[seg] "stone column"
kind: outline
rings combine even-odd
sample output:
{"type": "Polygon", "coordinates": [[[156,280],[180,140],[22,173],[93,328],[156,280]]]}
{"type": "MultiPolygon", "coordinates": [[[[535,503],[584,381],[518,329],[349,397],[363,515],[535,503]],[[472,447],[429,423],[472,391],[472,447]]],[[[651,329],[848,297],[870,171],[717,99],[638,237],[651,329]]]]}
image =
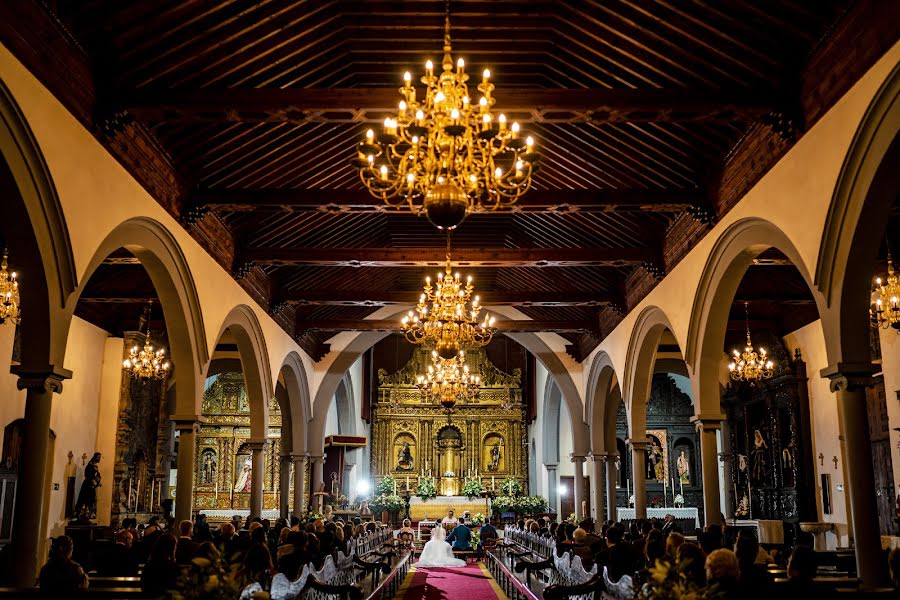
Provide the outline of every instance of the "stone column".
{"type": "Polygon", "coordinates": [[[265,456],[264,451],[267,444],[267,440],[255,439],[247,441],[246,446],[251,450],[251,463],[252,467],[251,476],[251,485],[249,509],[250,513],[249,517],[262,517],[265,462],[265,456]]]}
{"type": "Polygon", "coordinates": [[[293,505],[293,515],[299,517],[304,513],[306,508],[305,501],[306,477],[305,469],[306,461],[306,455],[303,453],[292,453],[291,458],[293,462],[294,474],[293,505]]]}
{"type": "Polygon", "coordinates": [[[616,466],[618,457],[617,453],[607,453],[606,470],[606,487],[608,511],[608,520],[617,521],[617,495],[618,473],[616,466]]]}
{"type": "Polygon", "coordinates": [[[605,482],[606,476],[605,469],[605,465],[607,457],[605,453],[593,453],[591,456],[593,467],[592,482],[593,480],[594,496],[593,503],[596,529],[599,531],[599,527],[605,519],[605,482]]]}
{"type": "MultiPolygon", "coordinates": [[[[320,489],[324,490],[324,466],[325,456],[311,456],[312,466],[311,476],[312,480],[312,489],[314,493],[320,489]]],[[[315,507],[318,512],[322,512],[324,507],[324,499],[322,495],[313,496],[315,507]]]]}
{"type": "Polygon", "coordinates": [[[49,441],[52,394],[62,392],[62,381],[72,376],[70,372],[56,369],[41,373],[18,373],[17,388],[26,390],[24,436],[22,452],[22,463],[19,470],[21,477],[18,484],[12,535],[13,580],[16,586],[32,587],[43,558],[38,556],[43,526],[44,506],[49,500],[49,491],[46,487],[47,470],[52,469],[53,457],[49,455],[49,441]]]}
{"type": "Polygon", "coordinates": [[[547,509],[558,514],[560,513],[561,507],[559,503],[558,490],[559,484],[557,474],[557,469],[558,465],[554,463],[555,464],[544,464],[547,471],[547,485],[548,487],[547,494],[549,508],[547,509]]]}
{"type": "Polygon", "coordinates": [[[632,468],[633,485],[632,489],[635,500],[635,519],[644,519],[647,517],[646,486],[646,477],[645,452],[648,446],[646,439],[638,440],[633,440],[629,439],[627,443],[631,446],[633,470],[632,468]]]}
{"type": "Polygon", "coordinates": [[[574,486],[573,494],[575,506],[576,523],[585,517],[583,513],[582,505],[584,501],[584,480],[583,465],[586,459],[583,456],[573,454],[569,456],[574,465],[574,486]]]}
{"type": "Polygon", "coordinates": [[[721,427],[724,415],[698,415],[691,419],[697,428],[700,438],[700,457],[702,477],[702,487],[705,524],[720,523],[720,491],[718,465],[717,432],[721,427]]]}
{"type": "Polygon", "coordinates": [[[174,423],[174,427],[179,433],[177,465],[175,511],[176,524],[184,520],[190,520],[192,515],[194,482],[196,471],[196,456],[197,434],[200,426],[204,419],[199,415],[174,415],[170,418],[174,423]]]}
{"type": "Polygon", "coordinates": [[[823,370],[821,374],[829,379],[831,391],[836,393],[841,428],[846,450],[844,458],[852,457],[854,467],[846,469],[846,477],[858,574],[861,588],[870,589],[879,585],[884,579],[885,573],[881,551],[881,544],[878,520],[874,517],[877,513],[874,476],[865,389],[874,384],[871,375],[873,370],[871,365],[838,363],[823,370]]]}
{"type": "Polygon", "coordinates": [[[291,513],[290,508],[291,504],[290,499],[291,489],[290,491],[291,458],[291,454],[281,454],[279,465],[279,513],[280,517],[288,519],[291,513]]]}

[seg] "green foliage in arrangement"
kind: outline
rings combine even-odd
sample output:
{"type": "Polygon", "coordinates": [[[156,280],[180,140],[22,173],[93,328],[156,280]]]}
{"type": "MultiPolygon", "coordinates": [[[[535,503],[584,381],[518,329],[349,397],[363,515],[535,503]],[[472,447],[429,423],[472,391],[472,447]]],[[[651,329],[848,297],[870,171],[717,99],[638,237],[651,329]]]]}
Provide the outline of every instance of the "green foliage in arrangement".
{"type": "Polygon", "coordinates": [[[435,479],[432,477],[424,476],[419,478],[418,483],[415,489],[415,495],[424,501],[433,498],[437,496],[437,491],[435,479]]]}

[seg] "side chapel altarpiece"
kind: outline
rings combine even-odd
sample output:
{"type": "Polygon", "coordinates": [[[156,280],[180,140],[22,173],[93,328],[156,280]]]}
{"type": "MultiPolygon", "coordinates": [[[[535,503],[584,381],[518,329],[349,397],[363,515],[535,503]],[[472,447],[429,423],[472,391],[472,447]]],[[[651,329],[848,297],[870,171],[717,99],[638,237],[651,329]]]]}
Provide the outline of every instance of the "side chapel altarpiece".
{"type": "Polygon", "coordinates": [[[501,371],[489,361],[483,350],[470,350],[466,356],[466,362],[472,372],[481,374],[481,389],[478,399],[458,403],[449,416],[437,401],[426,401],[415,386],[416,377],[427,369],[430,359],[427,349],[417,348],[404,368],[390,375],[382,368],[378,373],[379,386],[377,400],[373,407],[371,465],[373,474],[379,479],[389,474],[398,481],[398,491],[405,489],[408,480],[410,489],[415,489],[418,475],[429,470],[436,480],[439,495],[450,496],[460,495],[465,477],[479,475],[485,490],[495,485],[498,490],[503,478],[512,477],[527,489],[527,433],[522,395],[521,370],[515,368],[510,375],[501,371]]]}
{"type": "MultiPolygon", "coordinates": [[[[251,474],[251,452],[247,443],[250,438],[250,409],[242,374],[238,372],[226,372],[218,375],[215,381],[205,391],[202,402],[202,413],[206,421],[200,429],[197,446],[195,482],[195,509],[249,509],[251,474]]],[[[279,505],[279,459],[281,452],[281,423],[282,417],[277,400],[273,398],[269,404],[268,442],[264,450],[263,509],[277,509],[279,505]]]]}

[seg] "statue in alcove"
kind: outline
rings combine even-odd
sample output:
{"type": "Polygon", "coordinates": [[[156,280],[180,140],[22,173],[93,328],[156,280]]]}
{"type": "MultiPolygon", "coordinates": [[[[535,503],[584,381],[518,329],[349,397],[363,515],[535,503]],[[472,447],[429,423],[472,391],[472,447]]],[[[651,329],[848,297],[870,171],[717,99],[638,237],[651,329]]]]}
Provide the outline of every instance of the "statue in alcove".
{"type": "Polygon", "coordinates": [[[682,484],[690,484],[690,468],[688,458],[684,449],[681,449],[678,457],[676,461],[676,469],[679,480],[682,484]]]}
{"type": "Polygon", "coordinates": [[[409,442],[404,442],[402,447],[398,451],[397,466],[398,470],[413,470],[413,458],[409,442]]]}
{"type": "Polygon", "coordinates": [[[665,480],[665,471],[663,459],[664,455],[660,440],[651,435],[649,438],[650,442],[646,451],[646,479],[661,481],[665,480]]]}
{"type": "Polygon", "coordinates": [[[766,460],[765,453],[767,449],[767,445],[760,431],[757,428],[754,432],[754,438],[753,447],[751,451],[751,475],[755,481],[759,481],[764,480],[766,473],[766,460]]]}
{"type": "Polygon", "coordinates": [[[492,447],[490,453],[491,459],[488,466],[488,470],[495,471],[499,469],[500,462],[501,458],[501,450],[499,444],[492,447]]]}
{"type": "Polygon", "coordinates": [[[236,492],[250,492],[251,488],[252,460],[251,456],[248,455],[244,461],[236,483],[233,489],[236,492]]]}
{"type": "Polygon", "coordinates": [[[215,483],[216,477],[216,468],[217,468],[215,456],[211,450],[208,450],[203,453],[201,468],[201,484],[207,485],[215,483]]]}

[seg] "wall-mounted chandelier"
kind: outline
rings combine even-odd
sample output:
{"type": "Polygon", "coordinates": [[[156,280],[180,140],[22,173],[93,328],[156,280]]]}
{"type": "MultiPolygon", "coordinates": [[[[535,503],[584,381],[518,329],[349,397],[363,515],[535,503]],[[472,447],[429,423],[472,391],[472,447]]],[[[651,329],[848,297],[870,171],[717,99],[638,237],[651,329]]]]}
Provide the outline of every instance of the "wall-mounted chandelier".
{"type": "Polygon", "coordinates": [[[136,345],[129,350],[129,358],[123,361],[123,369],[129,377],[145,381],[153,379],[161,380],[165,378],[171,365],[165,358],[165,348],[155,349],[151,343],[150,326],[150,316],[152,308],[152,298],[146,307],[142,320],[146,321],[145,341],[142,348],[136,345]]]}
{"type": "Polygon", "coordinates": [[[460,351],[455,358],[447,359],[442,359],[435,350],[431,353],[432,364],[428,366],[426,374],[417,376],[416,386],[428,401],[437,401],[446,409],[451,410],[458,401],[464,402],[473,400],[479,396],[481,378],[480,375],[470,373],[469,367],[465,364],[465,351],[460,351]]]}
{"type": "Polygon", "coordinates": [[[8,321],[13,324],[19,324],[21,317],[21,312],[20,299],[18,287],[17,274],[8,270],[8,255],[7,250],[4,250],[2,260],[0,263],[0,325],[8,321]]]}
{"type": "Polygon", "coordinates": [[[890,253],[888,250],[887,263],[887,276],[883,281],[881,277],[876,278],[874,292],[876,299],[870,308],[870,317],[873,327],[894,328],[900,335],[900,282],[894,270],[890,253]]]}
{"type": "Polygon", "coordinates": [[[737,349],[733,350],[733,361],[729,365],[732,380],[753,382],[757,380],[771,378],[774,373],[774,363],[767,356],[767,352],[764,348],[760,348],[758,354],[752,345],[749,326],[748,302],[745,302],[746,344],[743,352],[739,353],[737,349]]]}
{"type": "Polygon", "coordinates": [[[431,278],[427,277],[423,292],[415,309],[402,318],[401,327],[408,341],[414,344],[424,344],[433,348],[442,359],[453,359],[461,349],[483,347],[490,342],[495,332],[494,323],[495,319],[486,313],[483,320],[479,323],[481,309],[478,296],[473,296],[474,288],[472,277],[468,277],[464,286],[458,272],[453,275],[451,260],[449,236],[445,272],[438,273],[436,283],[433,287],[431,278]]]}
{"type": "Polygon", "coordinates": [[[435,76],[432,62],[427,60],[421,81],[426,87],[424,96],[418,96],[409,72],[405,73],[397,117],[386,117],[382,131],[368,130],[364,141],[357,146],[358,156],[353,162],[367,190],[390,206],[408,205],[416,215],[424,213],[436,227],[450,229],[460,224],[468,213],[512,206],[530,188],[534,166],[540,157],[535,151],[533,137],[523,135],[517,122],[508,123],[505,114],[494,115],[492,108],[495,103],[489,68],[483,71],[477,99],[470,96],[464,59],[460,58],[455,64],[451,56],[449,0],[445,22],[444,51],[441,75],[435,76]]]}

